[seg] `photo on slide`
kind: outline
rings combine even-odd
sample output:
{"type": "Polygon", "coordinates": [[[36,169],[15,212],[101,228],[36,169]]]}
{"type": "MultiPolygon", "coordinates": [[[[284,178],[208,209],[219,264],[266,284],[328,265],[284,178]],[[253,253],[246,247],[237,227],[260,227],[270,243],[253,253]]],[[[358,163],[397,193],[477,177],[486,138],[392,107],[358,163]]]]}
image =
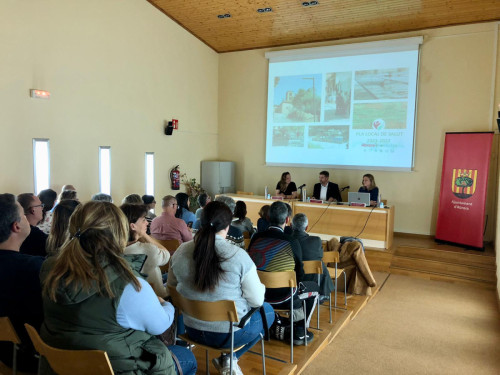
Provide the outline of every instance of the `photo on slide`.
{"type": "Polygon", "coordinates": [[[273,123],[308,123],[320,121],[321,107],[322,78],[321,74],[311,74],[307,75],[291,76],[274,77],[274,98],[273,123]]]}
{"type": "Polygon", "coordinates": [[[272,147],[304,147],[304,136],[305,126],[274,126],[273,129],[273,134],[272,147]]]}
{"type": "Polygon", "coordinates": [[[377,103],[354,103],[353,110],[353,118],[352,129],[372,129],[376,130],[391,129],[406,129],[407,113],[407,102],[381,102],[377,103]]]}
{"type": "Polygon", "coordinates": [[[310,126],[308,134],[308,149],[340,149],[345,150],[349,148],[349,125],[335,125],[333,126],[310,126]]]}
{"type": "Polygon", "coordinates": [[[350,117],[351,101],[352,79],[352,72],[338,72],[334,73],[326,73],[324,115],[324,121],[326,122],[334,120],[348,120],[350,117]]]}
{"type": "Polygon", "coordinates": [[[395,69],[383,69],[359,71],[355,72],[354,100],[373,100],[396,99],[404,99],[408,97],[409,72],[409,68],[397,68],[395,69]]]}

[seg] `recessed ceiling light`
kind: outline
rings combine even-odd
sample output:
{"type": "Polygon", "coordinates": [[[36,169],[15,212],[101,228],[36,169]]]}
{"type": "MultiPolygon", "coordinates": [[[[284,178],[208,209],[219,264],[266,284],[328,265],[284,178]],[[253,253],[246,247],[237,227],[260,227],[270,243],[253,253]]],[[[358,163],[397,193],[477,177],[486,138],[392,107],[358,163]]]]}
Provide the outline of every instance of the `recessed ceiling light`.
{"type": "Polygon", "coordinates": [[[229,18],[232,16],[228,13],[226,13],[225,15],[224,13],[224,18],[229,18]]]}
{"type": "Polygon", "coordinates": [[[224,17],[225,16],[221,14],[221,15],[216,16],[220,19],[223,19],[224,17]]]}
{"type": "Polygon", "coordinates": [[[266,11],[264,10],[266,9],[261,8],[257,9],[258,14],[259,13],[262,13],[266,11]]]}
{"type": "Polygon", "coordinates": [[[318,5],[320,3],[317,1],[310,1],[310,6],[318,5]]]}
{"type": "Polygon", "coordinates": [[[310,5],[310,3],[308,2],[302,2],[302,6],[306,7],[310,5]]]}
{"type": "Polygon", "coordinates": [[[263,10],[265,10],[265,12],[272,12],[272,8],[271,7],[267,7],[263,10]]]}

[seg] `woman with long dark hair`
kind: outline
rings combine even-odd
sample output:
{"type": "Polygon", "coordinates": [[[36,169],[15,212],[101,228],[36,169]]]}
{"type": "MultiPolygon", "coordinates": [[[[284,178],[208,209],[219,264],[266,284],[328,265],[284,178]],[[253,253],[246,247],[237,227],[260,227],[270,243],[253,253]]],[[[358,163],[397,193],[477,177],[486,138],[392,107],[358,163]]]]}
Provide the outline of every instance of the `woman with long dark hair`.
{"type": "MultiPolygon", "coordinates": [[[[231,244],[225,240],[232,218],[232,213],[228,206],[221,202],[215,201],[207,204],[203,210],[201,217],[201,227],[195,236],[194,240],[183,244],[179,247],[172,257],[168,281],[168,285],[175,286],[178,292],[188,299],[205,301],[234,300],[240,318],[246,315],[251,308],[264,305],[268,326],[274,322],[274,312],[271,306],[264,302],[265,287],[259,280],[255,265],[245,250],[231,244]]],[[[227,322],[209,322],[197,320],[184,313],[184,322],[188,335],[199,342],[228,348],[230,344],[227,322]]],[[[260,333],[264,332],[262,319],[259,313],[255,313],[243,328],[234,330],[235,347],[245,345],[235,353],[237,359],[260,339],[260,333]]],[[[222,373],[227,373],[229,366],[229,356],[222,356],[213,360],[214,365],[222,373]]],[[[242,371],[236,366],[236,374],[242,371]]]]}
{"type": "MultiPolygon", "coordinates": [[[[145,255],[124,256],[123,251],[127,243],[129,226],[125,215],[113,203],[91,201],[77,208],[71,217],[69,227],[69,240],[63,245],[58,256],[50,258],[43,263],[40,277],[43,287],[44,322],[41,328],[41,336],[46,343],[56,348],[76,350],[83,349],[106,350],[115,374],[176,374],[177,370],[170,352],[179,358],[184,374],[197,372],[194,355],[185,348],[171,346],[169,350],[155,335],[161,334],[173,323],[174,307],[155,295],[153,289],[142,277],[139,272],[145,260],[145,255]]],[[[51,373],[46,367],[42,373],[51,373]]]]}
{"type": "Polygon", "coordinates": [[[57,194],[54,190],[50,189],[46,189],[41,191],[37,196],[44,205],[43,210],[43,217],[41,221],[36,226],[45,233],[49,234],[51,226],[52,218],[53,214],[52,210],[57,198],[57,194]]]}
{"type": "Polygon", "coordinates": [[[243,232],[248,232],[251,237],[255,231],[253,225],[252,221],[247,217],[247,209],[245,201],[237,201],[234,212],[234,217],[231,225],[239,229],[243,232]]]}
{"type": "Polygon", "coordinates": [[[190,229],[195,222],[196,218],[195,214],[190,211],[189,208],[190,204],[189,197],[186,193],[178,193],[175,197],[177,201],[177,210],[175,216],[185,221],[190,229]]]}

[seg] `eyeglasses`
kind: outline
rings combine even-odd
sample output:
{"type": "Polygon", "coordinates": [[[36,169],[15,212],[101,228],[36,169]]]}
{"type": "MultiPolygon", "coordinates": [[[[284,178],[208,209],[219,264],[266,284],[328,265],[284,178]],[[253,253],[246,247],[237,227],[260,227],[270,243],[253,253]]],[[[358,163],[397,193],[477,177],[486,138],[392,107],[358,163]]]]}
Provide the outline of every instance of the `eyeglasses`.
{"type": "Polygon", "coordinates": [[[174,203],[170,205],[173,206],[171,207],[178,206],[178,204],[176,203],[174,203]]]}
{"type": "Polygon", "coordinates": [[[42,203],[41,204],[32,206],[29,208],[33,208],[40,207],[43,209],[45,205],[42,203]]]}

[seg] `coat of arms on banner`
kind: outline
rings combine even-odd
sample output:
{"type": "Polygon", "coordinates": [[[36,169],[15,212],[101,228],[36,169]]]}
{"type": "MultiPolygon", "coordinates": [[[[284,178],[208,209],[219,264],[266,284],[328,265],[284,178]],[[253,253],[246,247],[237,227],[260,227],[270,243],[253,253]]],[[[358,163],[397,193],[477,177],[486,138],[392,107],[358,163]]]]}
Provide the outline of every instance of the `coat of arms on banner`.
{"type": "Polygon", "coordinates": [[[476,188],[477,174],[478,174],[477,170],[465,169],[453,169],[452,187],[452,191],[455,196],[461,199],[466,199],[471,197],[474,193],[476,188]]]}

